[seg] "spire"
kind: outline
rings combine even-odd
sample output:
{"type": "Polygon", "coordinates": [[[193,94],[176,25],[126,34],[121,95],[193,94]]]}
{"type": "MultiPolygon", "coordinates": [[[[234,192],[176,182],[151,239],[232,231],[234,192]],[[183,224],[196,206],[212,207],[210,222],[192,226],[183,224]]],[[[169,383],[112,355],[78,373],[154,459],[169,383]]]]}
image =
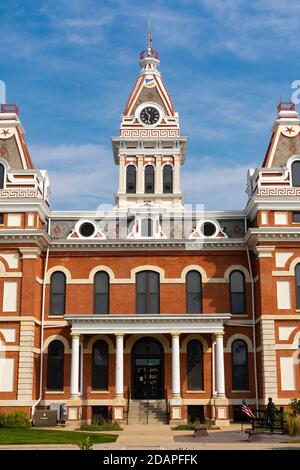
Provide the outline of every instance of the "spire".
{"type": "Polygon", "coordinates": [[[154,56],[153,55],[152,40],[151,25],[151,21],[149,13],[148,15],[148,44],[147,53],[148,57],[154,56]]]}
{"type": "Polygon", "coordinates": [[[157,70],[157,66],[159,65],[158,54],[157,52],[153,50],[153,45],[151,28],[151,24],[150,15],[148,15],[148,38],[147,49],[142,51],[140,54],[140,63],[142,70],[141,74],[142,73],[148,73],[152,71],[153,72],[159,73],[157,70]]]}

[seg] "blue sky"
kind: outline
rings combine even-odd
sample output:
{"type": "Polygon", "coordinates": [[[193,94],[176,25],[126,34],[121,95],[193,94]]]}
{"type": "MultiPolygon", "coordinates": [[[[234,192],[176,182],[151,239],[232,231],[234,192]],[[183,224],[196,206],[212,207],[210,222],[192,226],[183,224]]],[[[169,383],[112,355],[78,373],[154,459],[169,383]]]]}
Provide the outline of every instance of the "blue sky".
{"type": "Polygon", "coordinates": [[[41,169],[49,169],[53,209],[94,210],[101,203],[113,203],[113,194],[117,188],[118,169],[113,162],[110,137],[118,134],[121,113],[139,70],[138,54],[146,46],[147,14],[151,14],[154,46],[158,50],[161,63],[160,69],[180,117],[182,134],[189,137],[187,160],[182,169],[182,186],[187,202],[204,203],[206,209],[240,209],[245,205],[246,168],[260,165],[267,147],[279,99],[291,100],[291,82],[299,79],[300,5],[299,0],[251,0],[154,0],[150,3],[142,0],[30,0],[1,0],[0,5],[0,79],[7,83],[7,103],[16,102],[19,106],[28,144],[36,166],[41,169]]]}

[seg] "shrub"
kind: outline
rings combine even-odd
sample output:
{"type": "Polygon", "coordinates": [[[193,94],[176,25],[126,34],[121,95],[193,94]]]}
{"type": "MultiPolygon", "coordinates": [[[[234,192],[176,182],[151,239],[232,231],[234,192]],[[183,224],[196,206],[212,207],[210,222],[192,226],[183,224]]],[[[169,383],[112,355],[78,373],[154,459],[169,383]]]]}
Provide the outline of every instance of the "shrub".
{"type": "Polygon", "coordinates": [[[291,413],[286,413],[285,416],[285,433],[291,436],[299,435],[300,433],[300,417],[296,417],[291,413]]]}
{"type": "Polygon", "coordinates": [[[10,413],[4,414],[0,414],[0,428],[27,428],[31,427],[31,422],[27,414],[23,411],[16,411],[10,413]]]}
{"type": "Polygon", "coordinates": [[[296,398],[290,401],[289,407],[292,409],[294,416],[299,415],[300,415],[300,399],[296,399],[296,398]]]}
{"type": "Polygon", "coordinates": [[[101,424],[89,424],[85,422],[81,422],[80,426],[80,430],[85,431],[121,431],[122,429],[119,424],[120,423],[114,422],[110,422],[102,421],[101,424]]]}
{"type": "Polygon", "coordinates": [[[197,421],[193,422],[194,423],[191,422],[180,424],[175,427],[174,430],[179,430],[177,431],[184,430],[193,430],[197,427],[205,425],[207,429],[208,430],[212,430],[221,429],[217,426],[216,426],[213,420],[206,420],[205,423],[197,421]]]}
{"type": "Polygon", "coordinates": [[[81,451],[82,450],[93,450],[93,443],[90,437],[90,436],[85,437],[82,441],[77,444],[81,451]]]}

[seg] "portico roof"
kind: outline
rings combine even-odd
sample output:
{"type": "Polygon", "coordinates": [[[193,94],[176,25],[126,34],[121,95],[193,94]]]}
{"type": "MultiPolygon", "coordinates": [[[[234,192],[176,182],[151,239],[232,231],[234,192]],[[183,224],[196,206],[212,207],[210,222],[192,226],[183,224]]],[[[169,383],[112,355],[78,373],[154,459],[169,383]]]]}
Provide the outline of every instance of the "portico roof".
{"type": "Polygon", "coordinates": [[[126,334],[169,333],[173,332],[184,333],[215,333],[223,331],[223,327],[232,316],[228,313],[222,313],[220,314],[149,314],[145,315],[141,314],[116,314],[104,315],[88,314],[82,315],[73,314],[65,315],[65,318],[71,326],[71,332],[81,334],[112,334],[121,333],[126,334]]]}

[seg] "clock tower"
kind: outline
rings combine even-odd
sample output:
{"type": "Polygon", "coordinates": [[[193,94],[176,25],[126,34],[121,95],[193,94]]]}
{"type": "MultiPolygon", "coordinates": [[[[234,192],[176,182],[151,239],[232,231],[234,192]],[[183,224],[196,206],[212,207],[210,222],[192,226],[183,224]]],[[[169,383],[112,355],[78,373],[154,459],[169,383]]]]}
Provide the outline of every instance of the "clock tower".
{"type": "Polygon", "coordinates": [[[179,212],[183,210],[183,197],[180,186],[180,168],[185,160],[187,138],[180,136],[179,119],[178,113],[174,111],[172,102],[158,69],[159,63],[157,52],[152,49],[152,36],[150,31],[148,32],[148,48],[140,54],[140,63],[141,69],[129,97],[121,120],[120,135],[112,138],[113,151],[115,162],[119,167],[119,186],[116,196],[116,209],[122,211],[135,211],[147,206],[159,211],[179,212]]]}

